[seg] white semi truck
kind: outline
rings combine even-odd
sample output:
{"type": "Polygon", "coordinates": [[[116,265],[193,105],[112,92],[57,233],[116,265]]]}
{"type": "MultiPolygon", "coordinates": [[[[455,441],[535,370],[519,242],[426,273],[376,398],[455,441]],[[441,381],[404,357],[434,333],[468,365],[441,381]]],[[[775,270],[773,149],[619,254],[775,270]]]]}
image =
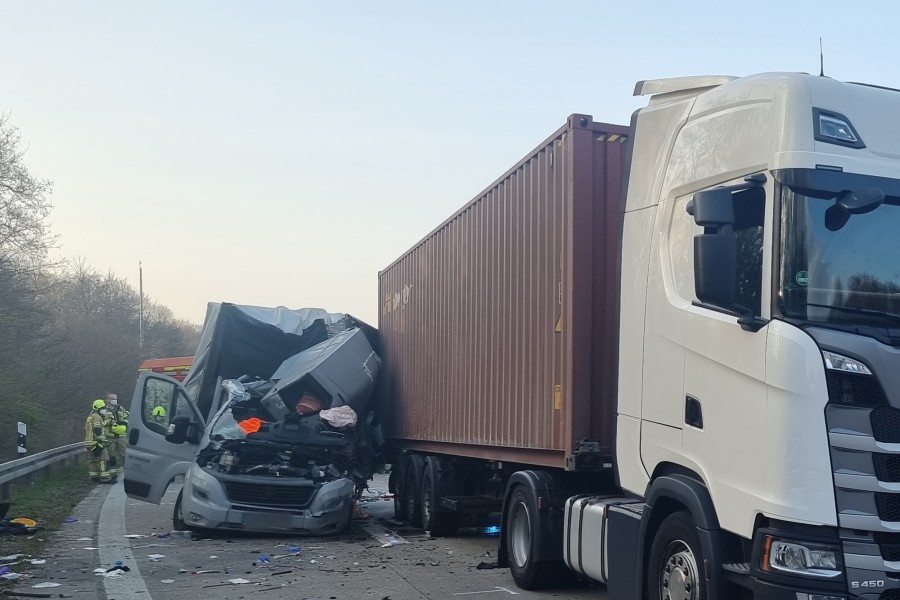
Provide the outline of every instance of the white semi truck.
{"type": "Polygon", "coordinates": [[[607,585],[612,600],[765,599],[792,600],[900,600],[900,90],[796,73],[770,73],[744,77],[690,77],[639,82],[634,94],[651,96],[626,127],[597,123],[588,115],[572,115],[562,128],[380,274],[381,389],[398,514],[443,535],[492,511],[501,511],[500,560],[523,589],[548,585],[564,566],[607,585]]]}

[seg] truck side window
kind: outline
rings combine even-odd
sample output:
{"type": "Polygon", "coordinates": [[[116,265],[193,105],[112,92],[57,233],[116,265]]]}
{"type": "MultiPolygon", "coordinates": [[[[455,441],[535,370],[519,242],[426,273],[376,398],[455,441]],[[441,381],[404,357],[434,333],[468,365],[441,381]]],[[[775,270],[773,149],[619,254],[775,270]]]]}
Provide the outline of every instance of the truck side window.
{"type": "MultiPolygon", "coordinates": [[[[762,310],[763,230],[765,208],[765,189],[758,187],[734,193],[732,197],[735,218],[734,229],[736,244],[737,269],[735,282],[737,303],[751,310],[758,316],[762,310]]],[[[694,287],[693,238],[703,233],[703,228],[696,225],[692,216],[684,209],[692,196],[677,199],[669,232],[669,240],[673,275],[679,296],[690,302],[697,300],[694,287]]]]}

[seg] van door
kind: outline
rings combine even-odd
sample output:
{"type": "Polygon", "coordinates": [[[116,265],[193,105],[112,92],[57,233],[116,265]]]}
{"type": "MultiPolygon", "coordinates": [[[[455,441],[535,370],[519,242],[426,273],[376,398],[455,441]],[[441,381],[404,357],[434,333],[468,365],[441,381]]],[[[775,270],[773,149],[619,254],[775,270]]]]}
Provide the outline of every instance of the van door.
{"type": "Polygon", "coordinates": [[[129,497],[159,505],[169,484],[177,475],[186,473],[201,447],[204,437],[205,423],[195,405],[189,399],[181,383],[170,377],[150,372],[140,373],[134,392],[128,424],[127,446],[124,468],[124,488],[129,497]]]}

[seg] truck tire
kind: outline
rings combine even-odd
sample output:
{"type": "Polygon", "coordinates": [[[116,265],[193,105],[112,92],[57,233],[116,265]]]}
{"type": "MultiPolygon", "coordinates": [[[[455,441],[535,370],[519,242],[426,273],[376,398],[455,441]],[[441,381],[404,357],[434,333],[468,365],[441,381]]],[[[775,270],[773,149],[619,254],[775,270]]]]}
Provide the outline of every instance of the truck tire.
{"type": "Polygon", "coordinates": [[[669,515],[662,521],[654,537],[650,553],[647,575],[648,600],[706,600],[707,596],[706,584],[699,566],[704,564],[704,558],[693,520],[687,512],[681,511],[669,515]]]}
{"type": "Polygon", "coordinates": [[[401,521],[405,520],[405,485],[406,461],[405,457],[398,457],[392,466],[389,478],[389,490],[393,495],[394,519],[401,521]]]}
{"type": "Polygon", "coordinates": [[[426,459],[422,479],[422,487],[420,496],[422,525],[431,535],[436,537],[452,535],[458,531],[459,525],[459,519],[456,513],[440,509],[438,505],[441,496],[450,495],[442,478],[439,459],[430,455],[426,459]]]}
{"type": "Polygon", "coordinates": [[[523,485],[516,485],[511,494],[506,521],[503,525],[503,534],[506,538],[506,543],[509,560],[509,568],[515,582],[520,588],[531,590],[544,588],[566,572],[565,566],[561,561],[543,562],[536,562],[538,540],[536,532],[539,528],[540,515],[533,497],[523,485]]]}
{"type": "Polygon", "coordinates": [[[420,494],[421,490],[420,479],[416,462],[415,460],[410,460],[407,465],[404,490],[402,496],[405,502],[405,520],[413,527],[422,527],[420,494]]]}

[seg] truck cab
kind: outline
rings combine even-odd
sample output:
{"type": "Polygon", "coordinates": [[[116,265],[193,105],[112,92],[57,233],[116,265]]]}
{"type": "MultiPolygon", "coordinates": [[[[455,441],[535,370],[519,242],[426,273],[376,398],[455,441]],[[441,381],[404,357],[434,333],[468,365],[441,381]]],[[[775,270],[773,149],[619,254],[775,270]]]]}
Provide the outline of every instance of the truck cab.
{"type": "Polygon", "coordinates": [[[672,598],[756,597],[796,599],[900,598],[900,376],[900,261],[894,236],[900,226],[900,91],[797,73],[769,73],[742,78],[702,77],[639,82],[634,93],[652,97],[632,118],[633,143],[621,239],[616,473],[620,487],[646,502],[639,526],[642,543],[635,548],[635,582],[651,598],[666,598],[672,585],[680,588],[672,598]]]}

